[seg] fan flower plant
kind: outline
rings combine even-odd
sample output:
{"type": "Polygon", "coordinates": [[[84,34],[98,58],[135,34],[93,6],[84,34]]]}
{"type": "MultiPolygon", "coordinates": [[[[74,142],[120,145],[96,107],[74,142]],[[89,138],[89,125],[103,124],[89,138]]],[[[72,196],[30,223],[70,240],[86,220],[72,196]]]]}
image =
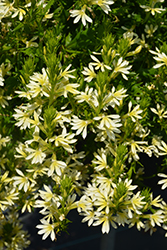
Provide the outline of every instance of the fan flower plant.
{"type": "Polygon", "coordinates": [[[166,80],[167,70],[167,46],[166,42],[167,6],[165,0],[143,0],[137,1],[111,0],[59,0],[25,0],[0,0],[0,43],[1,47],[0,56],[0,215],[0,245],[2,249],[25,249],[30,243],[28,235],[22,228],[20,218],[25,212],[32,213],[37,208],[43,217],[36,227],[43,240],[49,237],[54,241],[62,231],[68,231],[69,218],[68,213],[75,208],[89,226],[101,226],[102,233],[109,233],[111,227],[117,228],[124,225],[153,233],[157,227],[162,227],[167,237],[167,199],[161,190],[167,188],[167,84],[166,80]],[[149,161],[152,157],[157,162],[153,170],[149,161]]]}

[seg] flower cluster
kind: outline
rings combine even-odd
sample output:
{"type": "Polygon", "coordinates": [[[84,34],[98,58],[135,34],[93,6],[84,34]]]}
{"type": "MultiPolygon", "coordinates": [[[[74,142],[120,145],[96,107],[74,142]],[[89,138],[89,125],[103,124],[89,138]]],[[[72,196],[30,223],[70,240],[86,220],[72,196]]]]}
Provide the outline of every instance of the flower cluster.
{"type": "Polygon", "coordinates": [[[107,234],[110,230],[110,226],[116,228],[121,225],[124,226],[127,224],[131,227],[135,225],[138,230],[145,229],[146,232],[148,229],[152,230],[156,225],[160,226],[164,223],[165,213],[161,208],[163,207],[161,200],[159,196],[153,200],[152,196],[148,197],[143,196],[139,190],[135,195],[132,191],[138,187],[131,184],[132,180],[125,179],[124,182],[120,177],[117,184],[105,177],[97,176],[92,185],[88,185],[85,191],[83,196],[77,204],[79,213],[84,216],[83,222],[88,222],[88,226],[92,225],[95,226],[102,224],[102,232],[107,234]],[[154,209],[156,206],[158,209],[157,213],[152,214],[150,210],[154,209]]]}

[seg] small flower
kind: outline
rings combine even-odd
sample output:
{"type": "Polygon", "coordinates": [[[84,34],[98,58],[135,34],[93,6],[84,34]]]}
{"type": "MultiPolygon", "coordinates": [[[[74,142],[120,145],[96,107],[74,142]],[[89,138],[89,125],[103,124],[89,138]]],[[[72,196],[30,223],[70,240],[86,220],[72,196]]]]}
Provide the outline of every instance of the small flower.
{"type": "Polygon", "coordinates": [[[31,100],[31,98],[32,94],[28,91],[16,91],[14,92],[18,94],[20,98],[23,97],[29,99],[27,100],[31,100]]]}
{"type": "Polygon", "coordinates": [[[39,189],[40,197],[47,202],[53,200],[55,202],[59,201],[58,200],[58,199],[48,186],[44,184],[44,190],[46,191],[40,190],[39,189]]]}
{"type": "Polygon", "coordinates": [[[162,184],[163,184],[161,188],[162,190],[166,188],[167,186],[167,175],[162,173],[158,173],[158,176],[164,178],[166,178],[161,180],[157,183],[161,185],[162,184]]]}
{"type": "Polygon", "coordinates": [[[162,205],[161,204],[162,198],[160,198],[160,195],[158,196],[154,199],[153,200],[153,195],[151,192],[150,198],[151,200],[150,205],[157,207],[161,207],[162,205]]]}
{"type": "Polygon", "coordinates": [[[38,132],[39,132],[39,128],[40,124],[39,117],[41,119],[43,118],[39,116],[35,110],[34,113],[34,119],[30,119],[30,123],[33,124],[32,127],[35,127],[35,131],[38,132]]]}
{"type": "Polygon", "coordinates": [[[167,155],[167,144],[163,141],[161,141],[161,145],[157,145],[160,150],[164,152],[160,152],[159,155],[167,155]]]}
{"type": "Polygon", "coordinates": [[[12,13],[10,12],[14,10],[13,4],[14,6],[14,0],[12,3],[7,0],[1,0],[0,5],[0,7],[1,11],[0,11],[2,14],[3,15],[2,18],[9,15],[10,14],[12,13]]]}
{"type": "Polygon", "coordinates": [[[97,165],[95,168],[96,171],[100,171],[105,168],[108,168],[107,161],[107,157],[105,153],[105,152],[99,150],[98,153],[100,154],[95,153],[94,156],[95,156],[97,160],[93,160],[92,163],[97,165]]]}
{"type": "MultiPolygon", "coordinates": [[[[145,12],[149,12],[149,10],[154,17],[155,13],[161,13],[161,12],[166,10],[167,9],[159,8],[154,8],[154,5],[150,7],[151,6],[141,5],[139,6],[145,10],[145,12]]],[[[155,2],[155,3],[157,2],[153,1],[151,2],[155,2]]]]}
{"type": "Polygon", "coordinates": [[[108,137],[110,139],[114,141],[115,141],[116,137],[115,133],[121,133],[121,130],[117,128],[122,126],[122,124],[117,122],[119,122],[119,120],[112,120],[112,122],[110,122],[110,126],[108,127],[104,127],[106,126],[102,127],[98,126],[96,127],[101,130],[97,135],[97,139],[99,138],[101,142],[102,139],[102,141],[108,137]]]}
{"type": "Polygon", "coordinates": [[[160,226],[162,225],[160,224],[164,222],[164,215],[162,215],[163,211],[161,210],[159,210],[153,214],[150,214],[149,217],[152,228],[153,226],[154,228],[156,223],[159,227],[160,226]]]}
{"type": "Polygon", "coordinates": [[[104,223],[102,225],[102,232],[103,234],[106,233],[108,234],[110,230],[110,225],[109,216],[107,215],[103,216],[101,216],[101,217],[97,219],[97,221],[93,223],[93,226],[96,226],[102,224],[100,223],[104,223]]]}
{"type": "Polygon", "coordinates": [[[75,23],[76,23],[81,19],[82,22],[84,26],[86,25],[86,21],[90,22],[91,23],[92,23],[92,19],[88,16],[87,16],[85,12],[86,10],[86,5],[84,5],[81,10],[70,10],[71,15],[69,16],[74,17],[75,17],[74,22],[75,23]]]}
{"type": "Polygon", "coordinates": [[[85,92],[80,92],[80,94],[76,96],[76,98],[78,101],[76,102],[80,103],[85,101],[86,102],[92,107],[95,109],[99,104],[98,102],[97,95],[98,97],[97,90],[93,90],[93,88],[89,88],[89,86],[87,86],[86,85],[85,92]]]}
{"type": "Polygon", "coordinates": [[[49,13],[50,10],[48,10],[45,14],[43,20],[42,18],[42,22],[47,21],[47,19],[51,19],[53,17],[54,13],[49,13]]]}
{"type": "Polygon", "coordinates": [[[146,25],[145,26],[145,30],[144,31],[149,35],[145,36],[148,37],[146,38],[153,37],[153,33],[158,29],[158,25],[154,26],[151,24],[150,26],[146,25]]]}
{"type": "Polygon", "coordinates": [[[158,147],[161,146],[161,139],[162,137],[154,135],[152,141],[152,143],[153,145],[158,147]]]}
{"type": "Polygon", "coordinates": [[[5,171],[6,167],[7,166],[5,166],[7,162],[9,162],[8,158],[4,158],[6,157],[6,154],[5,153],[1,155],[0,160],[0,165],[5,171]]]}
{"type": "Polygon", "coordinates": [[[9,96],[4,96],[4,92],[6,92],[2,89],[0,89],[0,105],[4,108],[9,105],[7,101],[7,100],[11,100],[13,98],[9,96]]]}
{"type": "Polygon", "coordinates": [[[77,196],[74,192],[74,194],[68,196],[66,203],[68,207],[71,207],[69,208],[73,209],[77,207],[77,202],[75,202],[77,196]]]}
{"type": "Polygon", "coordinates": [[[138,35],[134,33],[134,32],[130,30],[131,31],[128,31],[123,34],[123,38],[127,40],[128,40],[129,44],[129,46],[130,46],[139,42],[139,40],[138,35]]]}
{"type": "Polygon", "coordinates": [[[57,175],[61,176],[62,172],[62,168],[63,169],[66,167],[66,163],[62,161],[59,161],[56,159],[56,155],[54,154],[52,158],[52,162],[49,168],[48,175],[49,176],[51,176],[54,172],[55,171],[57,175]]]}
{"type": "Polygon", "coordinates": [[[84,102],[85,100],[88,104],[91,99],[93,94],[93,88],[89,88],[89,86],[86,86],[85,91],[86,92],[80,92],[80,94],[76,96],[76,100],[77,99],[79,100],[76,102],[80,103],[84,102]]]}
{"type": "Polygon", "coordinates": [[[148,48],[148,44],[146,42],[144,34],[142,34],[141,37],[141,39],[139,39],[139,43],[142,47],[147,48],[148,48]]]}
{"type": "Polygon", "coordinates": [[[27,127],[30,128],[30,120],[29,115],[30,117],[30,111],[29,113],[26,109],[28,108],[24,106],[22,106],[23,111],[19,109],[15,108],[17,109],[14,109],[16,113],[16,114],[13,115],[16,120],[18,120],[18,122],[14,124],[17,126],[21,128],[19,129],[26,129],[27,127]]]}
{"type": "Polygon", "coordinates": [[[7,183],[11,181],[11,178],[8,177],[9,172],[7,170],[2,176],[1,174],[0,181],[1,186],[3,182],[4,184],[6,182],[7,183]]]}
{"type": "Polygon", "coordinates": [[[94,211],[83,211],[85,212],[81,214],[84,216],[85,216],[82,220],[83,223],[87,221],[88,221],[88,226],[91,226],[94,220],[94,215],[95,217],[94,211]]]}
{"type": "Polygon", "coordinates": [[[153,68],[158,68],[164,65],[166,65],[167,67],[167,57],[165,53],[164,52],[160,53],[159,49],[157,47],[156,50],[157,52],[150,50],[149,49],[150,53],[151,53],[157,56],[156,57],[152,57],[157,61],[162,63],[159,63],[153,66],[153,68]]]}
{"type": "Polygon", "coordinates": [[[142,119],[142,116],[139,115],[144,111],[140,110],[140,106],[139,105],[135,105],[137,106],[131,111],[132,106],[132,102],[130,101],[128,105],[128,111],[127,115],[130,117],[131,117],[132,121],[135,122],[136,122],[136,119],[142,119]]]}
{"type": "Polygon", "coordinates": [[[41,5],[41,7],[45,8],[47,5],[47,3],[45,3],[45,0],[40,0],[40,1],[36,3],[37,7],[41,5]]]}
{"type": "Polygon", "coordinates": [[[111,11],[110,7],[108,6],[115,3],[113,2],[115,1],[109,0],[93,0],[92,3],[95,4],[96,4],[101,7],[102,11],[103,10],[107,15],[109,11],[111,11]]]}
{"type": "Polygon", "coordinates": [[[131,201],[134,211],[139,214],[140,213],[142,213],[137,210],[143,208],[143,205],[147,203],[143,201],[142,201],[145,197],[144,196],[140,196],[140,191],[136,193],[131,199],[131,201]]]}
{"type": "Polygon", "coordinates": [[[42,224],[35,226],[40,229],[42,230],[38,231],[38,234],[44,234],[42,238],[44,241],[49,235],[50,233],[51,240],[54,241],[56,237],[54,230],[54,226],[55,228],[54,224],[50,224],[47,220],[43,219],[41,220],[40,220],[42,224]]]}
{"type": "Polygon", "coordinates": [[[113,220],[113,217],[109,215],[102,211],[99,216],[95,217],[96,221],[93,224],[93,226],[97,226],[101,224],[102,222],[102,232],[103,234],[106,233],[108,234],[110,230],[110,222],[114,228],[118,228],[117,227],[113,220]]]}
{"type": "Polygon", "coordinates": [[[125,226],[125,222],[127,224],[129,224],[129,219],[127,214],[124,210],[123,212],[117,212],[116,219],[115,217],[117,224],[118,222],[119,227],[120,225],[125,226]]]}
{"type": "Polygon", "coordinates": [[[46,165],[44,164],[40,164],[42,165],[35,166],[35,167],[30,169],[26,169],[26,171],[33,174],[32,177],[34,179],[35,179],[39,176],[43,176],[46,175],[46,174],[48,170],[48,168],[44,166],[46,165]]]}
{"type": "MultiPolygon", "coordinates": [[[[34,203],[33,199],[29,198],[30,199],[26,200],[22,208],[21,212],[23,213],[27,210],[30,214],[32,211],[32,207],[34,207],[34,203]]],[[[33,198],[35,198],[34,196],[33,198]]]]}
{"type": "Polygon", "coordinates": [[[18,191],[17,193],[14,187],[10,192],[10,193],[7,194],[5,198],[5,201],[2,201],[0,202],[6,205],[11,205],[9,206],[14,205],[14,200],[17,200],[19,198],[17,196],[19,195],[18,191]]]}
{"type": "MultiPolygon", "coordinates": [[[[117,123],[120,122],[120,116],[115,114],[111,115],[104,116],[106,115],[104,115],[92,118],[95,120],[101,120],[100,124],[98,126],[99,129],[103,129],[104,127],[109,128],[111,127],[109,126],[113,126],[117,123]],[[112,120],[113,119],[115,120],[112,120]]],[[[122,126],[122,124],[119,125],[122,126]]]]}
{"type": "Polygon", "coordinates": [[[91,57],[95,62],[92,63],[91,61],[90,65],[96,66],[95,69],[98,70],[100,68],[103,73],[105,71],[104,67],[105,68],[109,70],[111,70],[111,67],[107,65],[106,65],[102,62],[99,61],[95,56],[91,55],[90,54],[91,57]]]}
{"type": "Polygon", "coordinates": [[[22,21],[24,16],[26,13],[26,11],[24,9],[20,8],[16,9],[14,9],[15,13],[11,16],[13,18],[17,16],[18,14],[19,16],[19,20],[22,21]]]}
{"type": "Polygon", "coordinates": [[[139,159],[139,155],[136,153],[141,152],[143,152],[143,146],[139,146],[144,144],[146,145],[149,143],[145,141],[136,141],[132,140],[129,142],[125,142],[124,145],[130,145],[131,149],[129,153],[130,154],[129,161],[130,163],[132,159],[131,156],[132,156],[135,161],[138,161],[139,159]]]}
{"type": "Polygon", "coordinates": [[[141,221],[140,216],[135,216],[130,219],[130,223],[129,228],[133,227],[136,223],[137,230],[138,229],[140,232],[141,228],[145,228],[145,226],[143,222],[141,221]]]}
{"type": "Polygon", "coordinates": [[[166,106],[162,105],[160,106],[158,103],[157,106],[157,110],[153,108],[150,108],[152,112],[158,115],[159,117],[159,119],[166,118],[167,118],[167,111],[164,111],[165,107],[166,106]]]}
{"type": "Polygon", "coordinates": [[[2,145],[4,147],[6,147],[6,143],[10,141],[10,139],[7,135],[7,137],[2,137],[1,133],[0,136],[0,151],[2,149],[2,145]]]}
{"type": "Polygon", "coordinates": [[[146,85],[149,90],[151,90],[155,89],[155,85],[153,84],[149,85],[146,85]]]}
{"type": "Polygon", "coordinates": [[[71,112],[70,110],[65,110],[67,111],[57,111],[56,116],[53,121],[53,122],[58,123],[59,123],[59,124],[63,129],[64,125],[64,122],[70,123],[71,117],[69,116],[71,112]]]}
{"type": "Polygon", "coordinates": [[[69,144],[72,144],[76,142],[77,140],[78,139],[74,139],[72,138],[76,135],[74,134],[70,134],[65,132],[67,131],[63,130],[62,134],[61,134],[57,136],[54,136],[48,140],[51,142],[55,141],[54,142],[55,146],[57,147],[61,146],[66,150],[71,153],[73,153],[73,151],[69,144]]]}
{"type": "Polygon", "coordinates": [[[80,86],[79,84],[75,83],[72,84],[68,84],[64,86],[64,97],[67,98],[67,96],[68,92],[73,94],[74,95],[78,94],[79,92],[79,91],[75,89],[80,86]]]}
{"type": "Polygon", "coordinates": [[[120,106],[120,104],[124,97],[128,96],[125,94],[127,90],[123,88],[117,91],[116,92],[114,85],[112,89],[112,90],[109,94],[104,97],[103,101],[104,109],[103,107],[104,111],[107,107],[108,106],[116,107],[115,106],[115,105],[120,106]]]}
{"type": "Polygon", "coordinates": [[[150,235],[152,235],[154,231],[155,233],[156,230],[157,229],[152,226],[150,221],[148,219],[145,223],[145,230],[143,231],[148,232],[146,231],[150,230],[150,235]]]}
{"type": "Polygon", "coordinates": [[[92,197],[94,201],[93,204],[93,206],[97,207],[97,212],[101,212],[102,210],[105,211],[106,214],[109,214],[110,210],[110,206],[111,198],[113,195],[113,189],[112,191],[111,186],[107,188],[107,187],[102,184],[103,185],[100,185],[95,194],[94,197],[92,197]]]}
{"type": "Polygon", "coordinates": [[[121,73],[122,77],[126,80],[128,80],[127,76],[125,75],[131,73],[127,70],[131,69],[132,66],[128,66],[129,62],[125,60],[123,62],[123,58],[121,58],[123,57],[119,58],[117,62],[115,61],[113,61],[114,67],[115,67],[113,72],[112,75],[113,78],[116,77],[117,74],[120,73],[121,73]]]}
{"type": "Polygon", "coordinates": [[[75,71],[75,69],[71,70],[69,70],[72,65],[73,64],[69,64],[67,68],[63,71],[62,72],[62,68],[59,75],[59,78],[63,77],[66,79],[64,80],[69,80],[69,78],[74,78],[76,77],[70,74],[71,73],[75,71]]]}
{"type": "Polygon", "coordinates": [[[91,197],[90,199],[87,195],[83,195],[77,203],[77,208],[78,212],[85,211],[83,212],[87,211],[91,211],[92,209],[92,202],[91,197]]]}
{"type": "Polygon", "coordinates": [[[26,47],[26,48],[33,47],[38,47],[38,43],[34,42],[38,37],[39,36],[34,36],[33,38],[28,41],[25,41],[26,47]]]}
{"type": "Polygon", "coordinates": [[[73,125],[72,129],[74,130],[78,130],[76,131],[76,135],[80,134],[82,131],[82,137],[85,139],[87,135],[87,128],[88,124],[92,121],[87,120],[86,122],[86,120],[82,120],[78,118],[78,117],[74,115],[72,120],[71,125],[73,125]]]}
{"type": "Polygon", "coordinates": [[[27,160],[32,159],[31,163],[34,164],[38,163],[42,164],[42,163],[44,160],[46,156],[46,154],[42,152],[42,150],[40,148],[38,149],[27,148],[26,151],[30,153],[26,158],[27,160]]]}
{"type": "Polygon", "coordinates": [[[122,29],[126,31],[124,34],[129,33],[136,34],[133,32],[135,28],[135,24],[134,26],[133,24],[131,28],[124,27],[126,26],[121,26],[122,29]]]}
{"type": "Polygon", "coordinates": [[[30,83],[26,86],[31,90],[29,91],[32,95],[32,98],[39,96],[37,95],[43,96],[43,95],[47,97],[49,97],[49,93],[51,88],[51,83],[50,85],[49,79],[47,74],[47,70],[44,68],[42,68],[42,74],[40,73],[36,73],[36,72],[31,76],[30,77],[30,83]]]}
{"type": "Polygon", "coordinates": [[[26,158],[27,157],[27,153],[24,151],[26,151],[26,147],[25,144],[20,143],[18,147],[16,147],[16,151],[20,154],[18,155],[13,155],[17,158],[26,158]]]}
{"type": "Polygon", "coordinates": [[[88,82],[91,82],[93,78],[96,78],[96,72],[95,74],[94,69],[90,63],[88,67],[90,68],[84,67],[84,71],[82,71],[82,75],[83,74],[87,76],[84,80],[88,82]]]}
{"type": "Polygon", "coordinates": [[[30,178],[26,177],[21,170],[17,169],[16,168],[16,172],[20,175],[19,176],[15,176],[13,177],[14,183],[13,182],[14,186],[17,186],[18,184],[18,189],[21,190],[23,188],[26,193],[27,191],[30,187],[33,187],[36,182],[30,178]],[[30,182],[31,180],[31,184],[30,182]]]}

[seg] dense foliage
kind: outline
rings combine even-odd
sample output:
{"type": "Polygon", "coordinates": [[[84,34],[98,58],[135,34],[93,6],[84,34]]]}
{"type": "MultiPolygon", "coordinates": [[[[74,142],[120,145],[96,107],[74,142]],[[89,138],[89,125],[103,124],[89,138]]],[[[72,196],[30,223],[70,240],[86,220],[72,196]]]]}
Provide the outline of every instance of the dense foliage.
{"type": "Polygon", "coordinates": [[[167,231],[167,203],[159,194],[156,198],[154,192],[158,190],[158,184],[162,184],[162,189],[167,188],[167,127],[166,123],[167,113],[167,84],[166,80],[167,68],[167,20],[166,11],[167,3],[163,0],[136,0],[132,1],[120,0],[67,0],[34,0],[30,1],[14,0],[0,0],[0,110],[0,239],[0,248],[5,249],[25,249],[29,244],[27,233],[23,231],[18,217],[25,212],[33,213],[34,209],[38,208],[43,216],[41,224],[37,225],[39,232],[45,240],[49,235],[53,241],[59,232],[68,230],[68,213],[75,208],[89,226],[102,225],[102,233],[108,233],[111,226],[115,228],[128,224],[129,227],[136,226],[138,230],[149,230],[151,234],[155,231],[157,226],[162,227],[167,231]],[[153,170],[147,158],[159,159],[153,170]]]}

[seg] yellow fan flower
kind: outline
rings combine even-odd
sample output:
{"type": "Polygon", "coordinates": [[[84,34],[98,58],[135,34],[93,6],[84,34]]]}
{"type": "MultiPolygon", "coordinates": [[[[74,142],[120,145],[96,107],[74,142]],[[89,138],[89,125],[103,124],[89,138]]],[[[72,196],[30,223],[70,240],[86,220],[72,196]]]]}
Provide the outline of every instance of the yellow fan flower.
{"type": "Polygon", "coordinates": [[[163,211],[161,210],[159,210],[153,214],[150,214],[149,216],[150,222],[153,228],[154,226],[155,228],[156,223],[159,227],[160,226],[162,225],[160,224],[164,222],[164,218],[163,211]]]}
{"type": "Polygon", "coordinates": [[[77,130],[76,133],[77,136],[78,134],[82,133],[82,137],[85,139],[87,135],[87,127],[89,123],[90,125],[91,121],[89,120],[82,120],[77,117],[78,116],[73,115],[73,118],[71,124],[72,126],[73,124],[72,129],[73,130],[77,130]]]}
{"type": "Polygon", "coordinates": [[[38,234],[43,234],[43,235],[42,239],[44,240],[50,235],[52,241],[54,241],[56,237],[55,232],[54,230],[55,226],[54,224],[50,224],[47,220],[44,219],[40,220],[42,224],[35,226],[40,229],[42,229],[38,231],[38,234]]]}
{"type": "Polygon", "coordinates": [[[32,159],[31,163],[34,164],[38,163],[42,164],[42,163],[44,160],[46,156],[46,155],[44,152],[43,153],[41,148],[35,149],[30,148],[26,148],[26,150],[29,154],[30,153],[26,158],[26,160],[32,159]]]}
{"type": "Polygon", "coordinates": [[[84,80],[88,82],[91,82],[93,78],[97,77],[96,76],[96,72],[95,74],[94,69],[90,63],[88,67],[90,68],[84,67],[84,71],[82,71],[82,75],[83,74],[87,76],[84,80]]]}
{"type": "Polygon", "coordinates": [[[14,186],[17,186],[18,184],[18,188],[20,191],[23,187],[25,193],[26,192],[27,192],[28,189],[34,186],[36,182],[30,178],[26,177],[21,170],[17,169],[16,168],[16,172],[20,175],[19,176],[15,176],[11,178],[14,180],[14,186]]]}
{"type": "Polygon", "coordinates": [[[95,156],[97,160],[93,160],[92,163],[97,165],[95,168],[96,171],[100,171],[105,168],[106,168],[110,167],[107,165],[107,157],[105,153],[105,152],[98,150],[98,153],[100,154],[95,153],[94,156],[95,156]]]}
{"type": "Polygon", "coordinates": [[[62,133],[60,135],[56,136],[56,135],[49,139],[50,142],[53,142],[54,141],[56,147],[62,146],[64,149],[71,153],[73,153],[73,151],[69,144],[72,144],[76,142],[77,140],[78,139],[73,139],[75,135],[75,134],[66,133],[66,129],[63,129],[62,133]]]}
{"type": "Polygon", "coordinates": [[[54,172],[55,170],[56,172],[56,174],[60,176],[62,175],[62,169],[63,169],[67,166],[65,162],[61,161],[59,161],[56,159],[56,155],[54,154],[52,158],[52,162],[49,168],[48,175],[49,176],[51,176],[54,172]]]}
{"type": "Polygon", "coordinates": [[[162,140],[160,145],[158,145],[158,148],[163,152],[159,152],[159,155],[167,155],[167,144],[163,141],[162,140]]]}
{"type": "Polygon", "coordinates": [[[100,68],[103,73],[105,70],[105,68],[109,70],[111,70],[111,67],[107,65],[106,65],[102,62],[99,61],[94,55],[90,55],[91,57],[95,62],[92,62],[89,64],[95,66],[95,69],[98,70],[100,68]]]}
{"type": "Polygon", "coordinates": [[[122,126],[121,122],[120,124],[119,122],[121,121],[120,116],[116,114],[110,115],[104,115],[103,113],[103,115],[96,117],[92,118],[95,120],[101,120],[100,124],[98,126],[99,129],[114,127],[115,124],[117,128],[118,127],[122,126]],[[116,124],[117,122],[117,126],[116,124]]]}
{"type": "Polygon", "coordinates": [[[159,119],[166,118],[167,118],[167,111],[164,111],[165,107],[164,105],[159,106],[161,105],[159,104],[157,104],[157,110],[154,108],[150,108],[152,112],[158,115],[159,117],[159,119]]]}
{"type": "Polygon", "coordinates": [[[16,8],[13,9],[15,13],[11,16],[13,18],[17,16],[18,15],[19,16],[19,20],[22,21],[24,16],[26,13],[27,12],[23,9],[21,8],[15,9],[16,8]]]}
{"type": "Polygon", "coordinates": [[[95,217],[96,220],[93,224],[93,226],[97,226],[101,224],[102,224],[102,232],[103,234],[106,233],[108,234],[110,230],[110,222],[112,226],[116,229],[117,227],[114,221],[115,218],[110,215],[109,215],[102,211],[102,212],[97,214],[100,215],[95,217]]]}
{"type": "Polygon", "coordinates": [[[128,66],[129,62],[125,60],[123,62],[123,58],[121,58],[123,57],[119,58],[117,62],[114,60],[113,63],[114,67],[115,67],[113,72],[111,76],[113,78],[115,78],[118,73],[121,73],[122,77],[126,80],[128,80],[127,76],[125,75],[131,73],[127,70],[131,69],[132,66],[128,66]]]}
{"type": "Polygon", "coordinates": [[[158,176],[164,178],[166,178],[161,180],[157,183],[161,185],[162,184],[163,184],[161,188],[162,190],[166,188],[167,186],[167,175],[162,173],[158,173],[158,176]]]}
{"type": "Polygon", "coordinates": [[[69,70],[72,65],[71,63],[69,66],[68,64],[68,66],[63,72],[61,68],[60,73],[60,75],[59,73],[58,79],[62,77],[64,77],[65,80],[69,80],[69,78],[74,78],[76,77],[70,74],[75,71],[75,69],[71,70],[69,70]]]}
{"type": "Polygon", "coordinates": [[[157,61],[162,63],[159,63],[153,66],[153,68],[158,68],[164,65],[166,65],[167,67],[167,57],[165,53],[164,52],[160,53],[160,51],[157,47],[156,50],[157,52],[150,50],[149,49],[150,53],[151,53],[157,56],[156,57],[152,57],[157,61]]]}
{"type": "Polygon", "coordinates": [[[139,6],[145,10],[145,12],[151,12],[151,13],[154,17],[155,13],[161,13],[161,12],[166,10],[167,9],[159,8],[155,8],[156,3],[159,2],[163,2],[163,0],[153,0],[155,1],[151,1],[151,6],[141,5],[139,6]]]}
{"type": "Polygon", "coordinates": [[[64,97],[67,98],[68,92],[73,94],[74,95],[79,94],[79,91],[75,89],[80,86],[79,84],[75,83],[71,84],[69,84],[65,85],[63,89],[64,89],[64,97]]]}
{"type": "Polygon", "coordinates": [[[81,10],[70,10],[70,14],[71,12],[70,16],[73,17],[75,17],[74,22],[75,23],[76,23],[81,19],[82,22],[84,26],[86,25],[86,21],[90,22],[91,23],[92,23],[92,19],[87,15],[86,16],[85,10],[86,12],[86,5],[84,5],[81,10]]]}
{"type": "Polygon", "coordinates": [[[145,36],[148,37],[146,38],[153,37],[153,33],[158,29],[158,25],[154,26],[151,24],[150,26],[146,25],[145,26],[145,30],[144,31],[149,35],[145,36]]]}
{"type": "Polygon", "coordinates": [[[24,108],[22,105],[21,109],[22,107],[23,111],[19,109],[15,108],[17,109],[13,109],[16,111],[16,114],[13,115],[16,120],[17,120],[19,121],[14,124],[19,127],[21,128],[19,129],[26,129],[27,127],[30,128],[30,120],[29,115],[30,117],[30,112],[29,112],[25,109],[28,108],[24,106],[24,108]]]}
{"type": "Polygon", "coordinates": [[[109,6],[109,5],[114,4],[114,1],[110,0],[92,0],[92,4],[96,4],[101,7],[102,11],[103,10],[107,15],[110,10],[111,12],[111,10],[109,6]]]}
{"type": "Polygon", "coordinates": [[[132,106],[132,102],[130,101],[128,105],[128,113],[127,114],[130,118],[131,116],[132,121],[135,122],[136,122],[136,119],[142,119],[142,116],[139,115],[144,111],[141,110],[139,105],[135,105],[137,106],[132,110],[131,111],[132,106]]]}

